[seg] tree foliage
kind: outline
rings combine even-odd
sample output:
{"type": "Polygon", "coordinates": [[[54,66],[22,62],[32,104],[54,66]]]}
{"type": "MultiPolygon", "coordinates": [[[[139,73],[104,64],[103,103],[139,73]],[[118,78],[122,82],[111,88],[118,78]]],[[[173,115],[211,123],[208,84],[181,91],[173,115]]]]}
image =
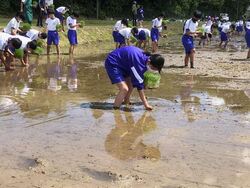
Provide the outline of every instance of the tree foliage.
{"type": "MultiPolygon", "coordinates": [[[[229,13],[231,19],[236,19],[243,15],[247,8],[250,4],[250,0],[152,0],[137,0],[138,4],[144,5],[145,15],[146,18],[150,18],[154,17],[163,12],[169,17],[176,18],[186,18],[190,16],[195,9],[199,9],[206,15],[219,15],[219,13],[224,12],[229,13]]],[[[72,0],[54,0],[56,7],[61,5],[66,6],[71,6],[71,8],[78,11],[82,16],[89,17],[96,18],[97,2],[99,2],[99,15],[101,19],[108,18],[112,18],[131,17],[131,8],[133,0],[72,0]]],[[[0,3],[0,13],[5,15],[7,14],[16,12],[19,8],[20,0],[5,1],[5,0],[0,3]]]]}

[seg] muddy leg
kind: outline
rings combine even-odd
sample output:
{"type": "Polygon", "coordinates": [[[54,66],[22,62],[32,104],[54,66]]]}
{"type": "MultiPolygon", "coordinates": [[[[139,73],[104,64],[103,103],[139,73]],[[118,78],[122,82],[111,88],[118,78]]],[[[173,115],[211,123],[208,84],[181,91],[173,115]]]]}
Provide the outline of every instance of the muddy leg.
{"type": "Polygon", "coordinates": [[[116,97],[115,99],[114,106],[115,108],[119,108],[127,95],[127,94],[129,90],[128,86],[125,81],[123,81],[121,82],[116,84],[119,90],[119,92],[116,97]]]}
{"type": "Polygon", "coordinates": [[[128,87],[128,92],[124,100],[125,105],[126,104],[130,104],[130,97],[133,91],[133,87],[130,76],[129,78],[126,78],[125,80],[128,87]]]}
{"type": "Polygon", "coordinates": [[[47,45],[47,55],[51,54],[50,53],[50,51],[51,45],[47,45]]]}

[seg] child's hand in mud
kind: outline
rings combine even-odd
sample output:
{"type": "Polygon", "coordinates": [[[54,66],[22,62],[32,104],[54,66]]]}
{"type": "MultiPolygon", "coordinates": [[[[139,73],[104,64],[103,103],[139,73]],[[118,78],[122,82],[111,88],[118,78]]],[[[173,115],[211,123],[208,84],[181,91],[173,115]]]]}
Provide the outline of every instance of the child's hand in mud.
{"type": "Polygon", "coordinates": [[[147,108],[145,109],[149,111],[153,110],[153,107],[149,105],[148,105],[144,107],[147,108]]]}

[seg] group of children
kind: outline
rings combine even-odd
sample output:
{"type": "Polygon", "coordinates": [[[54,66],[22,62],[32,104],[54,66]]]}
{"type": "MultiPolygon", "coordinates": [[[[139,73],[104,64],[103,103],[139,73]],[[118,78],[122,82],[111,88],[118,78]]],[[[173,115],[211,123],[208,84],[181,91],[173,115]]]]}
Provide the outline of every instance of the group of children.
{"type": "MultiPolygon", "coordinates": [[[[47,53],[49,56],[52,43],[56,46],[56,50],[58,55],[60,54],[59,43],[60,40],[58,32],[62,29],[64,32],[64,27],[61,27],[64,21],[64,17],[63,16],[68,9],[65,7],[60,7],[55,10],[55,13],[53,9],[48,9],[46,23],[46,32],[41,32],[35,29],[23,30],[20,27],[20,23],[24,20],[24,16],[19,11],[15,16],[15,17],[11,19],[7,25],[0,34],[0,64],[4,64],[6,72],[7,71],[15,69],[11,65],[11,63],[14,59],[16,57],[15,52],[19,49],[23,51],[23,56],[19,57],[22,64],[24,66],[28,65],[28,55],[36,50],[37,46],[37,41],[40,39],[47,39],[47,53]]],[[[77,38],[76,28],[80,26],[76,20],[79,16],[76,12],[72,12],[66,19],[66,23],[68,30],[67,36],[70,44],[69,53],[73,55],[75,47],[78,43],[77,38]]]]}

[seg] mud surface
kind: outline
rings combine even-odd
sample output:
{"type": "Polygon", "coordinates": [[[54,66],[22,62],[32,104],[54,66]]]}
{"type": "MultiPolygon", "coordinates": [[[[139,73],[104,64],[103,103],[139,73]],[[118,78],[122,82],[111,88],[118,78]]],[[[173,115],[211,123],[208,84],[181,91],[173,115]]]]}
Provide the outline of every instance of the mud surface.
{"type": "MultiPolygon", "coordinates": [[[[175,45],[176,49],[171,48],[176,39],[169,39],[162,41],[160,50],[166,58],[167,64],[163,71],[160,88],[156,90],[150,90],[146,92],[150,103],[155,109],[151,112],[146,112],[140,102],[135,91],[132,106],[123,106],[121,110],[113,110],[112,105],[116,92],[116,88],[110,84],[103,66],[103,61],[110,48],[101,48],[95,53],[84,53],[83,49],[79,49],[75,58],[69,58],[66,54],[59,58],[42,56],[37,59],[33,57],[29,67],[23,68],[17,66],[15,72],[0,72],[0,171],[0,188],[14,187],[55,188],[110,187],[151,187],[172,188],[229,187],[227,188],[250,187],[250,74],[250,62],[243,59],[246,55],[246,51],[239,51],[232,46],[226,52],[217,48],[215,42],[209,47],[202,48],[198,46],[195,63],[196,69],[182,68],[183,62],[183,56],[181,46],[175,45]]],[[[242,50],[245,44],[241,40],[242,50]]]]}

